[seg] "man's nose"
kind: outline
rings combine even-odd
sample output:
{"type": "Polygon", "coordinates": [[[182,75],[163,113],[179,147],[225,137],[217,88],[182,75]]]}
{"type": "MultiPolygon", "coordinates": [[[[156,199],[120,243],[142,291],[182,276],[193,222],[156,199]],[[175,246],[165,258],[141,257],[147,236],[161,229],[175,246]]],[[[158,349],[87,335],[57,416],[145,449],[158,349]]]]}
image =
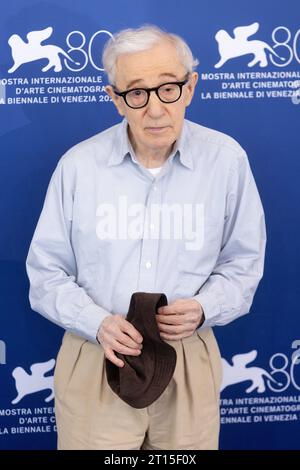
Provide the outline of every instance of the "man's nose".
{"type": "Polygon", "coordinates": [[[155,118],[159,117],[164,114],[164,103],[160,101],[159,97],[157,95],[153,90],[150,94],[149,99],[147,106],[147,112],[151,117],[155,118]]]}

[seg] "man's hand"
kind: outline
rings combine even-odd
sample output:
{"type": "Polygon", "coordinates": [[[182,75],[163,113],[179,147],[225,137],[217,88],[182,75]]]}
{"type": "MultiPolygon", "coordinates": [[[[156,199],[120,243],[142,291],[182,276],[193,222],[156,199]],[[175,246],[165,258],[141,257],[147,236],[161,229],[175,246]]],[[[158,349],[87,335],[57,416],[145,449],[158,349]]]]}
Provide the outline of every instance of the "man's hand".
{"type": "Polygon", "coordinates": [[[119,367],[124,367],[124,362],[115,356],[115,351],[127,355],[138,356],[141,352],[143,339],[139,332],[135,329],[133,325],[120,315],[110,315],[103,320],[97,334],[97,340],[103,347],[106,358],[119,367]]]}
{"type": "Polygon", "coordinates": [[[199,302],[194,299],[179,299],[167,306],[160,307],[156,316],[156,318],[161,338],[167,340],[178,340],[192,335],[195,331],[202,323],[204,319],[204,315],[203,310],[199,302]]]}

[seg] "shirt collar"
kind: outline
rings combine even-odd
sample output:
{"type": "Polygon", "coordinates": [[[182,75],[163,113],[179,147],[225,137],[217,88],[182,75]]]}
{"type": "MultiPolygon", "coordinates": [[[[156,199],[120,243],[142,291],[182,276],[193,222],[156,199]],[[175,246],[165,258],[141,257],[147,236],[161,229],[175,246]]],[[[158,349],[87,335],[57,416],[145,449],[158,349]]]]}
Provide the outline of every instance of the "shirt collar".
{"type": "MultiPolygon", "coordinates": [[[[136,164],[137,162],[133,149],[128,136],[127,129],[128,123],[125,117],[120,124],[117,130],[116,138],[114,144],[114,150],[111,155],[108,162],[108,166],[112,166],[117,165],[122,163],[128,154],[136,164]]],[[[171,161],[178,155],[180,163],[193,171],[194,166],[191,151],[188,144],[188,127],[186,121],[184,120],[182,131],[173,149],[171,154],[167,159],[171,161]]]]}

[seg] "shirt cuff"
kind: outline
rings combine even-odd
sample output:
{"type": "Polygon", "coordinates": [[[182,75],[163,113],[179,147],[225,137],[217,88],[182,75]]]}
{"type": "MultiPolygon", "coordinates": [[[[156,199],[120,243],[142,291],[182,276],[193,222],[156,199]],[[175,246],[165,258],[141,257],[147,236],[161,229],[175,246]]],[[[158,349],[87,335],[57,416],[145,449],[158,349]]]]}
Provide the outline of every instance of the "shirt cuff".
{"type": "Polygon", "coordinates": [[[107,316],[112,315],[108,311],[97,305],[92,303],[82,309],[81,313],[77,318],[73,332],[78,335],[83,336],[87,339],[93,343],[98,344],[97,340],[97,336],[98,330],[102,322],[107,316]]]}
{"type": "Polygon", "coordinates": [[[216,302],[215,296],[207,292],[204,292],[192,297],[192,298],[199,302],[202,308],[204,313],[205,319],[201,326],[199,328],[203,329],[207,327],[213,327],[216,323],[216,318],[221,314],[222,310],[222,306],[216,302]]]}

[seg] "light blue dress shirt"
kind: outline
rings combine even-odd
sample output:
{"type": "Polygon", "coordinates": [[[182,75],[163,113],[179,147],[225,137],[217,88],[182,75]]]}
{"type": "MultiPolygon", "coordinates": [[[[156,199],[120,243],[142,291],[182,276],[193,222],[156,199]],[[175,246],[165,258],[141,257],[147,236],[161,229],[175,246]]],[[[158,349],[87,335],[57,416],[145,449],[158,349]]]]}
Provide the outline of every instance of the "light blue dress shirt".
{"type": "Polygon", "coordinates": [[[263,273],[266,236],[263,208],[245,151],[229,136],[185,120],[180,138],[157,176],[153,175],[137,161],[127,135],[127,120],[122,122],[74,146],[60,159],[51,179],[40,218],[33,237],[27,259],[27,271],[30,281],[30,301],[32,309],[69,331],[95,342],[98,329],[103,319],[111,313],[126,315],[133,292],[161,292],[166,294],[169,303],[182,298],[196,298],[204,308],[205,320],[201,328],[226,324],[249,311],[255,291],[263,273]]]}

